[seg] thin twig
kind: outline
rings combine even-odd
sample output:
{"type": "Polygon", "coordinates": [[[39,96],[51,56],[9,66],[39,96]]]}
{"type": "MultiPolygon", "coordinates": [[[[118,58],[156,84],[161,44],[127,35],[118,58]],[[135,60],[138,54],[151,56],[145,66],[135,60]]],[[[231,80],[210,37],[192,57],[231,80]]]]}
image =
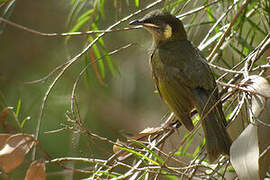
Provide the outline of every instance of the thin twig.
{"type": "Polygon", "coordinates": [[[270,68],[270,65],[268,64],[266,65],[264,65],[258,66],[252,69],[251,71],[256,71],[262,69],[266,69],[270,68]]]}
{"type": "Polygon", "coordinates": [[[212,63],[208,63],[208,65],[218,70],[220,70],[228,73],[239,74],[243,74],[243,72],[242,71],[238,71],[224,68],[213,64],[212,63]]]}
{"type": "Polygon", "coordinates": [[[44,82],[49,78],[55,73],[64,67],[70,62],[68,61],[60,65],[55,68],[45,76],[42,78],[36,80],[24,82],[22,83],[26,84],[33,84],[37,83],[44,82]]]}
{"type": "Polygon", "coordinates": [[[45,161],[46,164],[55,163],[57,163],[69,161],[77,161],[89,163],[105,163],[106,161],[107,160],[97,159],[86,158],[78,157],[63,157],[59,158],[55,158],[50,160],[45,161]]]}
{"type": "Polygon", "coordinates": [[[88,35],[91,34],[106,33],[119,32],[128,31],[140,28],[140,26],[131,27],[119,29],[96,30],[94,31],[79,32],[75,32],[59,33],[46,33],[35,30],[18,24],[10,21],[1,17],[0,18],[0,22],[2,22],[6,24],[22,30],[32,34],[41,36],[50,37],[57,37],[74,36],[88,35]]]}
{"type": "Polygon", "coordinates": [[[205,8],[213,5],[219,2],[221,0],[217,0],[215,1],[210,3],[197,8],[189,11],[185,13],[181,14],[175,17],[180,18],[191,15],[195,13],[205,9],[205,8]]]}
{"type": "Polygon", "coordinates": [[[230,125],[235,119],[239,113],[242,108],[242,105],[243,107],[245,101],[246,95],[244,92],[243,95],[241,99],[237,104],[237,105],[231,113],[229,117],[229,121],[230,120],[228,124],[229,127],[230,125]]]}
{"type": "Polygon", "coordinates": [[[224,173],[222,175],[222,180],[225,180],[225,175],[227,171],[228,165],[229,167],[230,161],[228,159],[226,165],[224,169],[224,173]]]}
{"type": "Polygon", "coordinates": [[[225,82],[217,82],[218,84],[224,86],[237,89],[242,91],[247,92],[251,94],[256,94],[261,96],[265,98],[270,98],[270,97],[255,91],[248,89],[247,89],[244,87],[238,85],[223,83],[225,82]]]}

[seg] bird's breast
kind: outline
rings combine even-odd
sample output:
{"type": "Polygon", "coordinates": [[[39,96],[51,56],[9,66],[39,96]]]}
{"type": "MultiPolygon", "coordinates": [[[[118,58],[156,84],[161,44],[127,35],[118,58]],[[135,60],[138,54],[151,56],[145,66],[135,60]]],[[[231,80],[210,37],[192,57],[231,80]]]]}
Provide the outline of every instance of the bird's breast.
{"type": "Polygon", "coordinates": [[[166,66],[161,60],[161,58],[159,54],[159,50],[157,49],[156,49],[151,56],[150,60],[150,64],[152,71],[154,77],[159,79],[163,79],[167,78],[168,74],[167,71],[166,66]]]}

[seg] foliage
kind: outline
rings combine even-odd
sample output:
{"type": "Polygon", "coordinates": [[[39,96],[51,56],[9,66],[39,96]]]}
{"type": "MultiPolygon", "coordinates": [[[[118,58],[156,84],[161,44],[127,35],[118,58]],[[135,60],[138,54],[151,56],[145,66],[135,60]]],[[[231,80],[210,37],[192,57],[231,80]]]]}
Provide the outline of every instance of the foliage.
{"type": "MultiPolygon", "coordinates": [[[[176,132],[180,125],[175,120],[173,115],[166,115],[166,123],[154,128],[147,128],[143,131],[132,136],[125,136],[126,142],[110,140],[114,138],[101,136],[88,129],[81,114],[78,87],[79,81],[84,77],[84,84],[91,89],[92,82],[95,78],[100,86],[107,87],[106,81],[111,78],[116,78],[120,71],[118,66],[113,57],[121,51],[127,51],[133,44],[118,46],[112,50],[108,47],[106,35],[133,29],[114,28],[135,17],[141,17],[145,11],[156,8],[161,7],[175,15],[184,22],[190,40],[194,42],[205,56],[214,73],[221,91],[224,110],[229,125],[228,130],[234,140],[238,137],[242,131],[236,131],[234,124],[242,124],[242,130],[251,122],[257,121],[255,117],[250,110],[251,98],[257,91],[250,90],[248,80],[251,74],[269,76],[269,58],[270,34],[270,5],[269,1],[257,0],[252,1],[246,0],[224,1],[220,0],[212,1],[206,0],[202,1],[190,0],[161,0],[145,2],[137,0],[124,1],[114,0],[113,5],[116,22],[109,26],[104,24],[107,18],[108,7],[112,3],[104,0],[71,0],[69,13],[66,22],[70,33],[44,33],[22,27],[3,20],[3,18],[8,20],[13,12],[16,1],[0,1],[1,25],[0,31],[4,33],[7,24],[40,36],[51,37],[59,36],[65,39],[65,47],[70,47],[76,36],[83,35],[84,48],[56,68],[45,77],[29,83],[40,83],[52,78],[42,100],[35,133],[35,140],[39,139],[41,121],[46,115],[44,111],[48,98],[61,77],[64,77],[64,73],[77,62],[81,62],[82,67],[76,75],[71,94],[70,106],[66,114],[67,120],[60,131],[67,130],[75,138],[77,134],[87,137],[88,143],[100,148],[100,142],[110,145],[114,152],[109,154],[107,158],[99,159],[97,153],[93,153],[90,157],[68,157],[58,158],[47,156],[48,160],[42,162],[42,168],[46,169],[44,164],[57,164],[60,168],[69,169],[74,175],[81,173],[89,179],[159,179],[163,178],[172,179],[190,179],[194,178],[207,179],[226,179],[228,175],[237,176],[227,157],[221,157],[219,161],[210,165],[205,156],[204,140],[200,136],[200,121],[198,116],[194,115],[193,120],[197,127],[192,132],[186,132],[176,145],[176,149],[163,149],[163,147],[176,132]],[[72,161],[84,168],[75,168],[74,163],[71,169],[62,164],[66,161],[72,161]],[[198,34],[202,36],[200,40],[195,40],[198,34]],[[123,6],[129,9],[129,13],[123,10],[123,6]]],[[[19,117],[22,102],[19,98],[16,109],[11,115],[17,123],[17,128],[13,127],[17,133],[27,125],[29,117],[23,119],[19,117]]],[[[8,109],[3,108],[2,113],[5,122],[8,109]]],[[[33,156],[36,160],[36,149],[33,149],[33,156]]],[[[27,170],[28,177],[32,176],[31,171],[27,170]]],[[[72,146],[80,146],[78,142],[72,146]]],[[[39,161],[32,161],[36,165],[39,161]]],[[[4,108],[8,107],[2,104],[4,108]]]]}

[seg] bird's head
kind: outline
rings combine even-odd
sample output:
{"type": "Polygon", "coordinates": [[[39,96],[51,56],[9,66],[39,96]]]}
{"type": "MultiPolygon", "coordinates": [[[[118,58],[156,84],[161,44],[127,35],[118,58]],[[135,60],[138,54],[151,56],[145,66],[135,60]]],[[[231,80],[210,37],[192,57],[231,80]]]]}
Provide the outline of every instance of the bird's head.
{"type": "Polygon", "coordinates": [[[141,19],[135,20],[130,22],[129,24],[132,25],[142,25],[147,31],[151,33],[154,38],[155,41],[158,42],[172,40],[183,40],[187,39],[186,33],[183,25],[181,21],[174,16],[167,12],[159,10],[155,10],[147,14],[141,19]]]}

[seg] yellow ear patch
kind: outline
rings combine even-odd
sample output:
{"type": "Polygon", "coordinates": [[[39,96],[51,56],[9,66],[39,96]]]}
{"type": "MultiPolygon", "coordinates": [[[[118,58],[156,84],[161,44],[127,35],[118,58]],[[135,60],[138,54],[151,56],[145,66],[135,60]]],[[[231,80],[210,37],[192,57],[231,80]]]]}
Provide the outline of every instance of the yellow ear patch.
{"type": "Polygon", "coordinates": [[[172,34],[172,30],[171,26],[167,24],[165,27],[164,32],[164,37],[167,39],[171,38],[172,34]]]}

